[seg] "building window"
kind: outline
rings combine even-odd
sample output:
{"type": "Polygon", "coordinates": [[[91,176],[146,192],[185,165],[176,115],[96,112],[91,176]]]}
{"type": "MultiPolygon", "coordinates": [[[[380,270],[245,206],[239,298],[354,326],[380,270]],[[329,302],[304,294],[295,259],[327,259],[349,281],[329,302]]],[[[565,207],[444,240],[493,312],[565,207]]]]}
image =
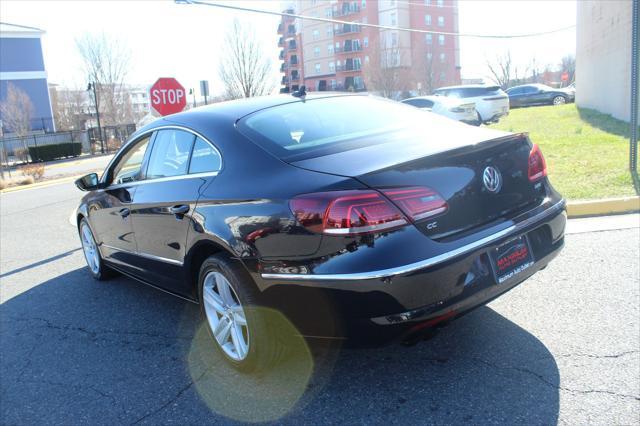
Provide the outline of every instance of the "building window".
{"type": "Polygon", "coordinates": [[[333,44],[328,44],[327,47],[327,51],[329,55],[333,55],[334,51],[333,44]]]}
{"type": "Polygon", "coordinates": [[[427,6],[430,6],[431,4],[431,0],[424,0],[424,4],[427,6]]]}
{"type": "Polygon", "coordinates": [[[396,0],[389,0],[390,7],[391,6],[395,6],[396,4],[396,0]]]}
{"type": "Polygon", "coordinates": [[[363,41],[363,45],[365,48],[368,47],[369,43],[369,41],[368,37],[364,37],[363,41]]]}
{"type": "Polygon", "coordinates": [[[439,7],[443,7],[444,5],[444,0],[437,0],[437,6],[439,7]]]}
{"type": "Polygon", "coordinates": [[[432,24],[432,20],[431,15],[427,14],[426,16],[425,14],[425,25],[430,26],[432,24]]]}
{"type": "Polygon", "coordinates": [[[333,32],[333,29],[331,25],[327,25],[326,30],[326,35],[328,36],[332,36],[333,32]]]}
{"type": "Polygon", "coordinates": [[[368,23],[368,19],[367,16],[364,16],[362,19],[362,23],[366,24],[368,23]]]}
{"type": "Polygon", "coordinates": [[[328,18],[332,18],[332,12],[331,8],[325,8],[325,17],[328,18]]]}
{"type": "Polygon", "coordinates": [[[320,55],[320,47],[316,46],[315,48],[314,46],[314,57],[319,57],[320,55]]]}
{"type": "Polygon", "coordinates": [[[366,0],[362,0],[361,3],[361,8],[364,9],[366,8],[366,0]]]}
{"type": "Polygon", "coordinates": [[[438,26],[443,27],[444,25],[444,18],[443,16],[439,16],[438,19],[438,26]]]}
{"type": "Polygon", "coordinates": [[[443,71],[441,71],[440,74],[440,81],[445,81],[446,77],[446,73],[443,71]]]}
{"type": "Polygon", "coordinates": [[[397,24],[397,20],[396,13],[394,12],[390,14],[390,25],[392,26],[396,26],[397,24]]]}
{"type": "Polygon", "coordinates": [[[441,35],[438,36],[439,45],[444,46],[445,44],[445,36],[441,34],[441,35]]]}
{"type": "Polygon", "coordinates": [[[392,47],[396,47],[398,44],[398,34],[396,33],[391,33],[391,45],[392,47]]]}
{"type": "Polygon", "coordinates": [[[315,66],[315,72],[319,74],[321,71],[321,65],[320,63],[316,63],[315,66]]]}
{"type": "Polygon", "coordinates": [[[432,34],[428,33],[429,34],[425,34],[425,40],[428,45],[431,45],[432,43],[432,34]]]}
{"type": "Polygon", "coordinates": [[[365,56],[364,60],[365,64],[368,64],[370,60],[368,55],[366,56],[365,56]]]}
{"type": "Polygon", "coordinates": [[[353,66],[354,70],[360,70],[361,68],[361,59],[359,58],[354,58],[353,62],[353,66]]]}
{"type": "Polygon", "coordinates": [[[354,83],[354,88],[357,90],[363,89],[364,88],[364,84],[362,76],[355,76],[353,81],[354,83]]]}
{"type": "Polygon", "coordinates": [[[336,81],[337,80],[333,79],[331,81],[331,89],[334,90],[336,89],[337,85],[336,81]]]}
{"type": "Polygon", "coordinates": [[[331,73],[335,72],[335,63],[333,62],[329,62],[329,70],[331,73]]]}
{"type": "Polygon", "coordinates": [[[446,58],[445,53],[440,53],[440,61],[441,63],[445,63],[446,58]]]}
{"type": "Polygon", "coordinates": [[[313,30],[312,36],[313,40],[317,40],[319,37],[319,31],[317,30],[313,30]]]}
{"type": "Polygon", "coordinates": [[[426,58],[427,56],[427,61],[430,62],[432,61],[432,54],[431,52],[427,52],[426,58]]]}

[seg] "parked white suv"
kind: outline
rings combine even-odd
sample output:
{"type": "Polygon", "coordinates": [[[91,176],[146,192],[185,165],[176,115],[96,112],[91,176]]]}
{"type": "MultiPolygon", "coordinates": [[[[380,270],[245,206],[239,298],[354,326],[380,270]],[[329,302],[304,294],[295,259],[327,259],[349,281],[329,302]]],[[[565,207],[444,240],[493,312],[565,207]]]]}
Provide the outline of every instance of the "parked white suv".
{"type": "Polygon", "coordinates": [[[459,121],[469,124],[479,125],[476,111],[474,103],[470,103],[457,99],[441,96],[420,96],[402,100],[401,102],[425,110],[459,121]]]}
{"type": "Polygon", "coordinates": [[[482,123],[497,122],[499,118],[509,113],[509,96],[498,86],[474,85],[462,85],[458,86],[443,87],[434,91],[435,96],[445,96],[459,99],[467,103],[474,103],[477,112],[478,118],[482,123]]]}

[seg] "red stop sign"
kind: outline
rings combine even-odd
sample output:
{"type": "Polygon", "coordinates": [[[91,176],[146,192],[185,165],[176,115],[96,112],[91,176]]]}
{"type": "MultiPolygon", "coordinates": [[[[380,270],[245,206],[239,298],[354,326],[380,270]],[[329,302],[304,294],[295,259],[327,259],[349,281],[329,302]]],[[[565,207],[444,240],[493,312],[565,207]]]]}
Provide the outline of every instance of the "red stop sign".
{"type": "Polygon", "coordinates": [[[185,90],[181,84],[174,78],[159,78],[150,89],[150,93],[151,105],[160,115],[164,116],[182,111],[186,105],[186,95],[185,90]]]}

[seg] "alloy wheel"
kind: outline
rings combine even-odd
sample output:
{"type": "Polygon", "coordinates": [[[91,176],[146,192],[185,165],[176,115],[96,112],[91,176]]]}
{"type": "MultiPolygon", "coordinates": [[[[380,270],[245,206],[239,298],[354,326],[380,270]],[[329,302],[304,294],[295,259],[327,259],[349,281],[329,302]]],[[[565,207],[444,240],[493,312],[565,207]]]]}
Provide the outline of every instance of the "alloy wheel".
{"type": "Polygon", "coordinates": [[[95,276],[100,272],[100,259],[98,249],[89,226],[85,223],[82,223],[81,228],[81,240],[82,246],[86,261],[90,269],[95,276]]]}
{"type": "Polygon", "coordinates": [[[249,350],[249,332],[245,312],[235,291],[225,276],[219,272],[211,271],[205,277],[203,287],[203,299],[206,316],[213,335],[216,341],[228,357],[235,361],[242,361],[247,357],[249,350]]]}
{"type": "Polygon", "coordinates": [[[562,96],[558,96],[553,99],[553,104],[556,105],[561,105],[566,103],[566,101],[564,97],[562,96]]]}

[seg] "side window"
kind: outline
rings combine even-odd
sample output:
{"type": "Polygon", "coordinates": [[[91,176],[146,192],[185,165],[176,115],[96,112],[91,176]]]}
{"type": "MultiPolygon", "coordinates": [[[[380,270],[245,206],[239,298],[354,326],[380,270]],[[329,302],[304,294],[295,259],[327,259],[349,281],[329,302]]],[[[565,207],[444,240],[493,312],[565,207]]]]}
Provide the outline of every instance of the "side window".
{"type": "Polygon", "coordinates": [[[221,159],[219,153],[210,144],[199,137],[197,137],[195,143],[190,163],[189,172],[191,174],[195,173],[212,172],[220,170],[221,166],[221,159]]]}
{"type": "Polygon", "coordinates": [[[175,176],[187,174],[189,156],[195,136],[191,133],[179,130],[169,129],[171,130],[160,130],[156,136],[149,159],[149,163],[146,174],[146,179],[150,179],[175,176]]]}
{"type": "Polygon", "coordinates": [[[141,168],[150,139],[150,135],[134,143],[134,145],[117,163],[113,170],[111,183],[118,184],[141,180],[141,168]]]}

